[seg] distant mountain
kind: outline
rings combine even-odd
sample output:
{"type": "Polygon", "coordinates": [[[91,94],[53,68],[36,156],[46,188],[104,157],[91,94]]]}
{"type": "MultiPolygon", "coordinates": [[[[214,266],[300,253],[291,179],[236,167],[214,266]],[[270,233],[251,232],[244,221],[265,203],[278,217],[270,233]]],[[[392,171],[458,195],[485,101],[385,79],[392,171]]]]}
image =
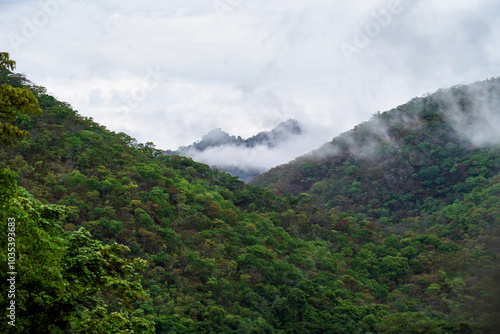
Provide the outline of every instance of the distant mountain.
{"type": "Polygon", "coordinates": [[[231,135],[219,128],[211,131],[203,136],[201,140],[190,145],[181,147],[175,151],[168,150],[164,152],[169,155],[174,155],[172,154],[183,155],[188,154],[192,151],[197,151],[202,152],[211,148],[225,146],[243,146],[251,148],[261,145],[264,145],[270,148],[273,148],[295,136],[302,134],[302,130],[297,120],[290,119],[277,125],[275,128],[270,131],[261,132],[254,136],[244,140],[241,136],[236,137],[231,135]]]}
{"type": "Polygon", "coordinates": [[[269,132],[262,132],[244,141],[247,147],[254,147],[260,145],[265,145],[271,148],[275,147],[288,140],[295,136],[302,134],[302,130],[299,124],[296,120],[291,120],[281,123],[269,132]]]}
{"type": "Polygon", "coordinates": [[[243,149],[247,148],[265,148],[271,150],[292,140],[304,133],[297,120],[290,119],[277,125],[274,129],[260,133],[245,140],[240,136],[231,135],[219,128],[211,131],[203,136],[201,140],[188,146],[183,146],[175,151],[168,150],[163,153],[167,155],[179,155],[193,158],[200,161],[213,165],[217,169],[225,171],[245,181],[249,181],[262,172],[261,169],[250,166],[241,165],[234,160],[234,154],[220,154],[221,158],[214,164],[201,156],[200,153],[212,150],[220,152],[227,149],[231,150],[235,148],[243,149]]]}

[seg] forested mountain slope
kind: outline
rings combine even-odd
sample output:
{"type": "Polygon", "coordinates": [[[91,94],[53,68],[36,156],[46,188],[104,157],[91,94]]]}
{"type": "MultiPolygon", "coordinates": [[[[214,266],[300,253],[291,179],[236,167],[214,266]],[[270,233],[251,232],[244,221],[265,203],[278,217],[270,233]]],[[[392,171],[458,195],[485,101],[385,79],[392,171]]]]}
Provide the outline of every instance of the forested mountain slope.
{"type": "MultiPolygon", "coordinates": [[[[321,161],[310,158],[291,166],[300,170],[284,175],[292,183],[285,185],[277,173],[265,175],[272,190],[295,192],[297,196],[285,194],[279,197],[264,189],[246,185],[232,176],[179,156],[163,156],[150,144],[139,144],[126,134],[113,132],[78,114],[69,104],[58,101],[39,87],[8,71],[2,71],[1,84],[29,87],[39,101],[44,115],[18,114],[15,124],[32,134],[30,138],[18,140],[13,147],[0,146],[0,168],[18,173],[18,195],[30,199],[34,217],[43,205],[54,204],[42,218],[64,234],[81,236],[87,247],[97,252],[100,244],[93,245],[82,226],[106,247],[116,242],[128,246],[132,252],[122,254],[131,259],[139,257],[149,262],[139,277],[147,296],[137,300],[127,314],[131,322],[126,328],[115,319],[120,297],[109,293],[109,289],[97,292],[100,308],[90,313],[59,314],[59,322],[52,324],[50,314],[45,321],[62,329],[69,324],[72,333],[83,333],[97,323],[111,322],[122,329],[148,328],[149,321],[154,322],[156,333],[496,333],[498,329],[498,241],[499,205],[498,150],[478,148],[460,137],[442,152],[433,145],[438,132],[453,138],[452,131],[444,131],[437,107],[419,122],[421,129],[408,144],[420,148],[414,170],[407,178],[412,184],[401,189],[397,185],[403,174],[390,178],[392,168],[406,170],[398,164],[400,147],[388,146],[386,156],[375,158],[349,155],[347,140],[338,144],[346,146],[342,154],[323,155],[321,161]],[[364,180],[379,180],[368,166],[389,162],[389,167],[379,166],[378,173],[389,177],[385,183],[364,188],[364,180]],[[438,180],[433,167],[436,163],[440,173],[444,169],[455,179],[438,180]],[[351,186],[344,190],[337,189],[333,175],[351,186]],[[441,157],[450,155],[454,151],[453,161],[446,164],[441,157]],[[381,193],[376,204],[369,190],[381,193]],[[63,209],[66,217],[48,213],[63,209]],[[405,198],[411,185],[419,187],[405,198]],[[425,179],[412,179],[414,173],[425,179]],[[328,191],[339,191],[333,197],[328,191]]],[[[28,280],[20,282],[19,291],[35,291],[41,295],[57,295],[75,305],[82,291],[57,290],[46,281],[34,284],[28,280]]],[[[76,279],[67,272],[71,267],[58,260],[52,263],[55,275],[76,279]]],[[[13,190],[12,172],[4,171],[1,187],[13,190]]],[[[41,250],[29,249],[31,253],[20,256],[37,256],[41,250]]],[[[63,248],[59,252],[60,258],[70,261],[63,248]]],[[[73,249],[70,242],[57,240],[68,249],[73,249]]],[[[61,301],[46,299],[47,307],[61,301]]],[[[134,282],[134,278],[123,275],[122,280],[134,282]]],[[[375,137],[366,131],[366,142],[375,137]]],[[[8,226],[2,216],[2,232],[8,226]]],[[[398,118],[399,113],[394,111],[389,116],[398,118]]],[[[32,266],[41,270],[35,261],[32,266]]]]}
{"type": "MultiPolygon", "coordinates": [[[[500,77],[466,86],[458,86],[421,98],[417,98],[392,110],[374,115],[372,119],[337,137],[319,149],[288,164],[279,166],[256,178],[251,184],[268,188],[275,194],[291,193],[296,195],[303,193],[310,195],[312,203],[331,212],[348,212],[350,217],[360,217],[399,235],[421,231],[431,231],[437,240],[452,240],[458,245],[466,247],[475,258],[493,260],[495,270],[486,270],[490,287],[500,286],[500,280],[498,268],[500,209],[499,171],[500,167],[500,77]]],[[[463,268],[469,276],[483,275],[481,268],[472,266],[463,268]]],[[[346,220],[336,226],[337,229],[353,231],[352,221],[346,220]]]]}
{"type": "Polygon", "coordinates": [[[304,192],[313,195],[315,202],[329,209],[336,207],[366,213],[375,218],[388,215],[383,213],[390,211],[390,216],[399,219],[426,208],[430,209],[452,203],[479,185],[498,174],[500,167],[499,151],[500,143],[500,78],[465,86],[460,86],[438,92],[423,98],[417,98],[408,103],[390,111],[374,115],[372,119],[337,137],[319,149],[288,164],[277,167],[257,178],[252,184],[267,187],[275,193],[291,193],[297,195],[304,192]]]}

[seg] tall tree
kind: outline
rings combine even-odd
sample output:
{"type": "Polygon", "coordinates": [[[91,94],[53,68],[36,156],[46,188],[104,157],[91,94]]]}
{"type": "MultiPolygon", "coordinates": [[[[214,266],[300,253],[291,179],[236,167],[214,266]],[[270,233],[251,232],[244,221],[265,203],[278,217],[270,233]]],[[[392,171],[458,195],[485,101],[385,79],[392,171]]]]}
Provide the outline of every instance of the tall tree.
{"type": "Polygon", "coordinates": [[[0,318],[4,319],[0,324],[0,333],[61,333],[68,329],[72,333],[154,333],[154,325],[152,321],[132,315],[132,303],[144,298],[144,291],[140,283],[139,273],[147,263],[143,259],[127,260],[123,254],[129,251],[127,247],[115,243],[107,245],[93,239],[89,232],[83,229],[73,232],[64,233],[60,224],[69,208],[57,205],[45,205],[37,200],[23,188],[16,185],[16,173],[6,169],[0,169],[0,236],[0,279],[5,282],[11,282],[9,292],[0,294],[0,318]],[[12,317],[7,319],[7,311],[12,317]],[[13,305],[8,311],[7,306],[13,305]]]}
{"type": "MultiPolygon", "coordinates": [[[[7,84],[0,85],[0,142],[12,146],[15,139],[25,138],[29,137],[29,132],[20,129],[11,123],[15,122],[17,116],[24,113],[41,115],[41,110],[38,101],[29,89],[25,87],[21,88],[15,88],[7,84]]],[[[8,53],[2,52],[0,55],[0,70],[4,70],[11,71],[15,69],[15,61],[11,60],[8,53]]]]}
{"type": "Polygon", "coordinates": [[[11,60],[9,54],[5,52],[0,52],[0,70],[9,70],[11,71],[15,69],[15,61],[11,60]]]}

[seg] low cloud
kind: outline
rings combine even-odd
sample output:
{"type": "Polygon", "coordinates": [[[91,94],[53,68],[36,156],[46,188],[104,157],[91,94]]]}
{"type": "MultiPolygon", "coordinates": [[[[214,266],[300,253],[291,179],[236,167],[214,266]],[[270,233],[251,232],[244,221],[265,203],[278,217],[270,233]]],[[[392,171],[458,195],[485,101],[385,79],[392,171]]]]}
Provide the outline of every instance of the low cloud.
{"type": "Polygon", "coordinates": [[[324,145],[307,156],[312,159],[327,159],[346,152],[355,157],[360,158],[380,157],[380,149],[385,145],[388,153],[398,149],[401,138],[396,139],[391,136],[390,129],[396,126],[416,132],[423,126],[421,115],[425,108],[433,108],[444,116],[446,120],[460,138],[468,140],[473,146],[482,147],[500,144],[500,77],[463,86],[456,86],[449,89],[444,89],[424,98],[415,98],[406,105],[389,111],[389,118],[379,114],[373,116],[369,121],[361,123],[353,129],[338,136],[335,140],[324,145]],[[403,112],[406,107],[412,109],[410,113],[403,112]],[[429,105],[425,106],[424,101],[429,105]]]}
{"type": "Polygon", "coordinates": [[[312,124],[304,143],[291,148],[290,156],[274,152],[283,158],[275,159],[272,153],[257,165],[268,166],[267,161],[283,161],[315,148],[370,117],[376,110],[386,110],[422,94],[457,84],[464,84],[498,75],[499,58],[500,4],[493,0],[470,0],[458,2],[449,0],[400,1],[402,11],[390,11],[393,0],[361,0],[356,2],[311,0],[307,2],[292,0],[221,1],[231,6],[222,21],[213,1],[199,0],[186,1],[174,0],[165,2],[120,0],[98,1],[87,0],[57,1],[60,5],[46,23],[39,22],[38,33],[17,47],[9,42],[9,34],[22,35],[24,25],[43,10],[38,0],[0,1],[0,42],[17,62],[17,69],[35,83],[44,86],[58,98],[68,102],[83,115],[91,117],[116,132],[123,131],[143,142],[152,141],[161,149],[173,149],[193,142],[214,128],[221,128],[232,134],[248,137],[290,118],[312,124]],[[353,44],[359,30],[373,34],[369,44],[361,48],[353,44]],[[340,47],[344,42],[353,45],[359,50],[348,63],[340,47]],[[160,80],[153,80],[149,70],[161,70],[160,80]]]}
{"type": "Polygon", "coordinates": [[[275,166],[287,163],[300,156],[310,152],[318,147],[326,141],[332,138],[335,134],[327,135],[323,133],[316,134],[311,134],[310,129],[307,125],[301,124],[303,132],[301,135],[293,136],[288,140],[272,147],[265,145],[258,145],[254,147],[249,147],[238,145],[228,145],[210,148],[200,151],[193,149],[183,152],[183,154],[192,158],[197,161],[222,169],[230,169],[253,170],[263,173],[275,166]]]}
{"type": "Polygon", "coordinates": [[[450,90],[442,91],[437,94],[438,99],[440,99],[444,102],[445,114],[455,131],[470,140],[472,144],[479,146],[500,145],[500,77],[483,82],[479,82],[468,86],[454,88],[450,90]]]}

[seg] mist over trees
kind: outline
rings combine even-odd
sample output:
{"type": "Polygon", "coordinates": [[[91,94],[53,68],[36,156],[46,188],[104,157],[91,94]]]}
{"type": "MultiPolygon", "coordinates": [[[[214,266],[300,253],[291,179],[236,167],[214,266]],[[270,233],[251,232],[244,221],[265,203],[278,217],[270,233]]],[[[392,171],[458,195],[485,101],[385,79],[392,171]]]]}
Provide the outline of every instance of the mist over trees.
{"type": "Polygon", "coordinates": [[[265,131],[246,139],[240,137],[232,136],[220,129],[216,129],[203,136],[201,140],[190,145],[181,147],[175,151],[168,150],[163,153],[167,155],[179,155],[189,157],[197,161],[205,163],[212,167],[229,173],[247,182],[251,181],[254,177],[266,171],[275,165],[290,161],[296,156],[296,152],[302,152],[297,146],[304,143],[300,143],[305,140],[304,131],[297,120],[289,120],[279,124],[270,131],[265,131]]]}

